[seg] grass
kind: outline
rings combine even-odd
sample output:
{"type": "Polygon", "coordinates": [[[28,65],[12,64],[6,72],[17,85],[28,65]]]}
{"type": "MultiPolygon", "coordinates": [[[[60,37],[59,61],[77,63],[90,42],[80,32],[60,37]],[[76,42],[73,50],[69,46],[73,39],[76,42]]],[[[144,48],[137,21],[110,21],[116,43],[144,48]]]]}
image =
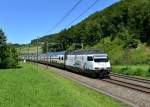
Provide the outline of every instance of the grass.
{"type": "Polygon", "coordinates": [[[150,79],[150,65],[113,65],[112,67],[112,71],[116,73],[120,73],[133,76],[137,76],[141,78],[143,78],[150,79]]]}
{"type": "Polygon", "coordinates": [[[124,104],[120,103],[109,97],[99,93],[95,91],[80,85],[73,81],[66,79],[63,77],[50,70],[45,69],[43,68],[39,68],[38,69],[36,65],[27,64],[23,64],[21,69],[14,69],[0,70],[0,107],[121,107],[125,106],[124,104]]]}

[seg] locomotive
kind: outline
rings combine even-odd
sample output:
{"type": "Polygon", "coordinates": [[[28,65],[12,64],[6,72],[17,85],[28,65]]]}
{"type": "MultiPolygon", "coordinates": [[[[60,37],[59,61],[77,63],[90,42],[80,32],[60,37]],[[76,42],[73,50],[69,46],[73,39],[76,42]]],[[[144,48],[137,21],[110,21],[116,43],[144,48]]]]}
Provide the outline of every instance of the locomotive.
{"type": "Polygon", "coordinates": [[[42,54],[36,55],[38,54],[22,55],[21,58],[22,59],[26,60],[40,63],[45,64],[46,64],[57,67],[63,69],[65,69],[70,70],[70,71],[79,73],[88,75],[94,77],[98,77],[102,78],[109,77],[109,73],[111,72],[111,65],[109,60],[108,59],[108,55],[105,53],[99,50],[78,50],[74,51],[68,51],[54,52],[50,52],[46,54],[42,54]]]}

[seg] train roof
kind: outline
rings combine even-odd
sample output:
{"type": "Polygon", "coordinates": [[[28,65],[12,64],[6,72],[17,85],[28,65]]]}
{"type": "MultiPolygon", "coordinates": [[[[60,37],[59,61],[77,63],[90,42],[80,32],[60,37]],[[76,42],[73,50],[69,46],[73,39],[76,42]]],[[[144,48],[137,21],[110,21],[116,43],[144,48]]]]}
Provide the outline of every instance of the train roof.
{"type": "Polygon", "coordinates": [[[106,54],[104,52],[98,49],[93,49],[91,50],[76,50],[71,52],[67,52],[67,54],[72,55],[81,55],[86,54],[84,55],[95,54],[106,54]]]}
{"type": "MultiPolygon", "coordinates": [[[[81,55],[85,54],[83,55],[96,54],[106,54],[104,52],[98,49],[93,49],[91,50],[79,50],[71,51],[67,51],[53,52],[48,52],[48,54],[49,56],[54,55],[65,55],[66,52],[68,55],[81,55]]],[[[43,53],[43,55],[44,55],[44,54],[43,53]]],[[[47,54],[46,53],[46,55],[47,55],[47,54]]]]}
{"type": "Polygon", "coordinates": [[[64,55],[66,51],[61,51],[59,52],[49,52],[48,54],[49,56],[54,55],[64,55]]]}

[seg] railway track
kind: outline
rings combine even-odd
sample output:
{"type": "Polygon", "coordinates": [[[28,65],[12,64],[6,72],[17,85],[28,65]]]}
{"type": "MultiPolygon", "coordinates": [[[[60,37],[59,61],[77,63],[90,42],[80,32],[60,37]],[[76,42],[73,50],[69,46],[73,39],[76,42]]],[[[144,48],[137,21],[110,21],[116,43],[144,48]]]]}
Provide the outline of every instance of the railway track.
{"type": "Polygon", "coordinates": [[[121,74],[114,73],[110,73],[110,78],[108,79],[104,79],[101,81],[109,82],[109,83],[125,87],[135,90],[146,93],[150,94],[150,80],[141,79],[125,75],[121,74]]]}
{"type": "Polygon", "coordinates": [[[141,79],[125,75],[122,74],[112,73],[111,72],[110,77],[109,79],[102,79],[102,81],[109,82],[109,83],[125,87],[135,90],[149,94],[150,94],[150,80],[141,79]]]}
{"type": "MultiPolygon", "coordinates": [[[[133,84],[128,85],[128,82],[126,85],[126,81],[123,85],[122,82],[112,82],[113,81],[117,81],[112,79],[116,76],[109,75],[112,77],[109,79],[96,79],[90,78],[80,75],[70,72],[66,72],[66,70],[59,69],[54,67],[51,67],[51,69],[55,71],[57,73],[62,75],[67,78],[77,82],[82,85],[90,88],[95,90],[108,96],[110,96],[115,99],[119,101],[123,102],[131,106],[136,107],[150,107],[150,101],[149,99],[150,95],[149,88],[147,89],[138,88],[141,86],[133,87],[132,88],[133,84]],[[110,81],[111,79],[111,82],[108,82],[110,81]],[[116,86],[117,85],[119,86],[116,86]],[[127,87],[129,88],[126,88],[127,87]]],[[[47,67],[42,64],[38,64],[41,65],[44,67],[47,67]]],[[[150,85],[147,83],[142,83],[144,84],[150,85]]],[[[139,82],[141,83],[143,82],[139,82]]]]}
{"type": "Polygon", "coordinates": [[[119,77],[124,78],[130,80],[136,81],[144,83],[150,84],[150,80],[142,79],[143,78],[138,78],[131,76],[124,75],[122,74],[114,73],[110,73],[110,76],[119,77]]]}
{"type": "Polygon", "coordinates": [[[143,92],[150,94],[150,81],[149,80],[141,79],[137,78],[124,75],[120,74],[114,74],[112,73],[111,72],[110,77],[109,79],[104,79],[102,80],[113,84],[114,84],[125,87],[133,89],[138,91],[143,92]]]}

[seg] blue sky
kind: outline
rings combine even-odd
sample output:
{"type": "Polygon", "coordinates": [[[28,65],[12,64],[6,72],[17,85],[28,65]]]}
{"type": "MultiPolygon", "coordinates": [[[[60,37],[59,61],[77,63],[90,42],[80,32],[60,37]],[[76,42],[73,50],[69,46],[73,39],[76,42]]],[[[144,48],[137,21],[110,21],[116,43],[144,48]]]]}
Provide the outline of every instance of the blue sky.
{"type": "MultiPolygon", "coordinates": [[[[78,0],[0,0],[0,5],[1,3],[0,10],[0,29],[1,27],[4,31],[7,38],[8,42],[14,43],[18,43],[22,44],[26,43],[30,43],[31,40],[36,38],[38,36],[42,36],[47,34],[51,34],[60,31],[66,27],[70,27],[68,26],[67,26],[74,18],[78,16],[92,4],[95,0],[83,0],[73,12],[60,24],[57,28],[52,31],[49,30],[67,13],[78,0]]],[[[85,14],[81,17],[77,21],[72,24],[74,24],[78,23],[83,20],[91,14],[97,11],[99,11],[109,6],[114,3],[120,1],[118,0],[99,0],[99,2],[85,14]]]]}

